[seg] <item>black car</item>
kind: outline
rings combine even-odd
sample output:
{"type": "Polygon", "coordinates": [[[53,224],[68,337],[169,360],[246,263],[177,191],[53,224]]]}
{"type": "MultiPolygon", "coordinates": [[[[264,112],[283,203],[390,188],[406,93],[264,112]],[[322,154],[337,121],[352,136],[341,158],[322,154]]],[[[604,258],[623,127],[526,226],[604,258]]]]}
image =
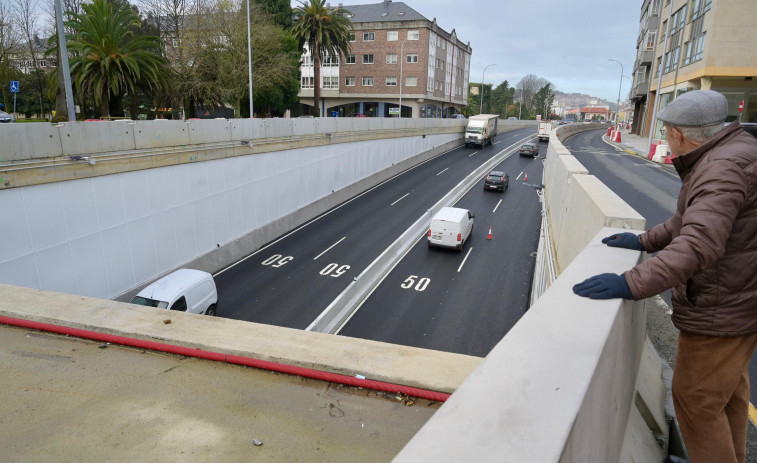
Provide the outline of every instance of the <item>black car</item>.
{"type": "Polygon", "coordinates": [[[505,172],[499,171],[491,171],[487,176],[484,183],[484,190],[496,190],[504,192],[508,188],[509,184],[509,176],[505,172]]]}
{"type": "Polygon", "coordinates": [[[532,143],[524,143],[520,149],[520,156],[528,155],[529,156],[534,157],[538,156],[539,152],[539,148],[538,144],[532,143]]]}

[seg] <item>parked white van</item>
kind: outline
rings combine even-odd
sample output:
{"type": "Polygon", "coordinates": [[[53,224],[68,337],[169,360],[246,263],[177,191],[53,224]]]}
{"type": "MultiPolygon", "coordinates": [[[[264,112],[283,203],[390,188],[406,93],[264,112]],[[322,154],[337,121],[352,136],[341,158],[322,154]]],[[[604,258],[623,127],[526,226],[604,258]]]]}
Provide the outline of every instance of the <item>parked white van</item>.
{"type": "Polygon", "coordinates": [[[469,210],[460,208],[450,207],[442,207],[432,219],[427,235],[428,245],[430,247],[434,246],[451,247],[461,251],[464,244],[471,236],[475,216],[469,210]]]}
{"type": "Polygon", "coordinates": [[[215,315],[218,299],[216,286],[211,274],[203,271],[191,269],[180,269],[154,282],[143,289],[132,299],[131,303],[146,306],[199,314],[215,315]]]}

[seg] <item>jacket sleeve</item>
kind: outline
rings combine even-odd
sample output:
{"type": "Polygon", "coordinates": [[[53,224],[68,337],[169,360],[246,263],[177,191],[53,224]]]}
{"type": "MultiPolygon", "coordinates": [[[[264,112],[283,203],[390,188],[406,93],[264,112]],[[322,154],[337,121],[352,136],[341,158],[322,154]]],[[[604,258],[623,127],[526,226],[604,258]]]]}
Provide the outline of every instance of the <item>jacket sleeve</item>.
{"type": "Polygon", "coordinates": [[[665,222],[658,225],[640,235],[639,240],[644,247],[647,253],[651,253],[656,252],[666,247],[673,240],[673,229],[678,228],[674,225],[681,222],[681,216],[677,209],[675,214],[665,222]]]}
{"type": "MultiPolygon", "coordinates": [[[[746,198],[747,192],[747,182],[745,172],[733,162],[726,160],[719,160],[710,163],[692,174],[691,183],[682,209],[680,234],[674,238],[653,257],[638,265],[624,274],[635,300],[647,298],[680,284],[684,283],[695,275],[711,267],[724,255],[727,243],[735,220],[746,198]]],[[[664,231],[669,221],[649,231],[655,233],[651,244],[660,244],[664,242],[669,231],[664,231]]]]}

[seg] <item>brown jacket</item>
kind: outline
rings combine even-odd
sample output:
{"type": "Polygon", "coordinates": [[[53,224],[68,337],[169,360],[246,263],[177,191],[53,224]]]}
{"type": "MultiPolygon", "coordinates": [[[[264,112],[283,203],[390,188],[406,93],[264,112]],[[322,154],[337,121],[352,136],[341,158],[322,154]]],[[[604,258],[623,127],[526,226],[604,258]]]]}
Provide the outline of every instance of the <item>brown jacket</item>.
{"type": "Polygon", "coordinates": [[[640,241],[647,251],[659,253],[624,274],[635,300],[644,299],[673,287],[673,323],[682,331],[693,334],[728,337],[757,333],[757,139],[743,131],[738,123],[732,123],[695,149],[672,160],[682,180],[676,211],[672,218],[640,235],[640,241]]]}

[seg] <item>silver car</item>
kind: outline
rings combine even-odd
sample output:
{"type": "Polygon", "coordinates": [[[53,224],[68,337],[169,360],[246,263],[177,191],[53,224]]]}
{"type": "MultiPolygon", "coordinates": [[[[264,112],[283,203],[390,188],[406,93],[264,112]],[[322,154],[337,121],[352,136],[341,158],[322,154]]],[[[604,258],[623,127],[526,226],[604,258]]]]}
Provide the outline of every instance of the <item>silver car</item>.
{"type": "Polygon", "coordinates": [[[10,114],[4,111],[0,110],[0,123],[8,123],[15,122],[15,121],[14,117],[10,114]]]}

